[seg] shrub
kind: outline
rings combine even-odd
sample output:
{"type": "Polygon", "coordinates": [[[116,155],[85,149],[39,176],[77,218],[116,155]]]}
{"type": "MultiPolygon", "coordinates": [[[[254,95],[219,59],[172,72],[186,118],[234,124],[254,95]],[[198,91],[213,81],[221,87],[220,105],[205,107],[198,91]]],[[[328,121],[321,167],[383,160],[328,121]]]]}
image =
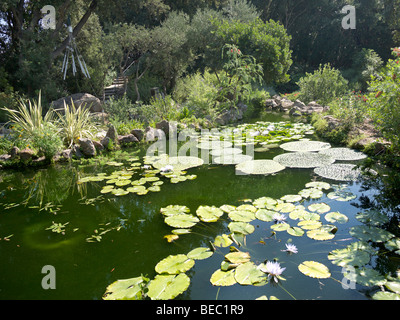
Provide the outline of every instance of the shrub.
{"type": "Polygon", "coordinates": [[[46,123],[40,130],[35,130],[32,136],[27,140],[32,144],[31,148],[36,150],[39,156],[44,156],[48,159],[52,159],[57,153],[63,149],[63,142],[59,134],[59,130],[54,124],[50,123],[46,123]]]}
{"type": "Polygon", "coordinates": [[[400,48],[395,48],[393,51],[394,59],[389,59],[386,65],[381,72],[377,76],[373,77],[369,85],[370,97],[369,99],[370,103],[369,114],[376,123],[385,138],[392,142],[394,148],[398,151],[400,147],[400,48]]]}
{"type": "Polygon", "coordinates": [[[339,70],[331,67],[330,64],[320,65],[319,70],[315,70],[313,74],[307,73],[305,77],[301,78],[298,83],[297,83],[300,89],[300,95],[299,99],[306,103],[313,101],[316,101],[324,105],[329,104],[334,99],[346,93],[348,89],[348,81],[344,79],[339,70]]]}

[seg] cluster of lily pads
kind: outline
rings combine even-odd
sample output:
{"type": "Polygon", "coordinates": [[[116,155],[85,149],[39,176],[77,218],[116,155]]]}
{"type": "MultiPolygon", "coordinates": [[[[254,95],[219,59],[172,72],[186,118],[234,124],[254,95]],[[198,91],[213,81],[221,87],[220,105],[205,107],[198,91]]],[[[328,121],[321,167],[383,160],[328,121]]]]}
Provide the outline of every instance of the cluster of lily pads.
{"type": "Polygon", "coordinates": [[[109,166],[119,167],[124,166],[124,170],[117,170],[108,175],[105,173],[100,173],[94,176],[88,176],[78,180],[78,184],[90,182],[98,182],[105,181],[106,185],[99,191],[103,194],[111,194],[117,196],[124,196],[130,194],[145,195],[149,192],[159,192],[164,182],[161,178],[168,178],[171,183],[177,183],[197,178],[197,175],[188,175],[186,169],[202,165],[203,161],[199,158],[195,157],[170,157],[164,154],[160,156],[144,157],[142,163],[137,156],[129,158],[130,165],[126,166],[121,162],[112,161],[105,163],[109,166]]]}
{"type": "MultiPolygon", "coordinates": [[[[282,274],[285,270],[277,261],[269,260],[257,264],[251,260],[251,255],[246,250],[246,236],[256,231],[251,222],[256,220],[270,222],[271,233],[276,235],[280,232],[286,232],[294,237],[306,236],[317,241],[324,241],[333,239],[337,230],[336,224],[348,223],[348,216],[339,212],[332,212],[329,204],[322,202],[314,202],[305,207],[302,203],[308,199],[319,199],[325,194],[332,201],[350,201],[357,197],[344,185],[331,185],[325,182],[314,181],[306,184],[305,188],[297,194],[283,196],[279,200],[268,197],[262,197],[248,203],[237,206],[227,204],[219,207],[200,205],[192,215],[186,205],[170,205],[160,209],[165,223],[172,228],[171,235],[164,236],[169,242],[178,240],[180,236],[190,233],[197,223],[211,223],[222,219],[227,220],[228,233],[216,236],[209,248],[203,247],[197,248],[186,254],[171,255],[160,261],[155,268],[157,274],[153,280],[142,277],[116,281],[107,288],[104,299],[172,299],[187,290],[190,284],[190,278],[185,273],[195,266],[195,261],[208,258],[222,248],[229,248],[229,253],[225,254],[220,268],[210,275],[210,283],[215,286],[231,286],[236,284],[250,286],[262,286],[272,281],[277,283],[284,279],[282,274]]],[[[378,250],[373,247],[377,243],[383,244],[387,250],[400,254],[400,239],[379,227],[388,222],[388,216],[375,211],[367,211],[356,214],[356,219],[365,224],[355,226],[350,229],[350,235],[359,240],[342,249],[331,250],[327,258],[334,264],[355,271],[344,273],[349,280],[364,286],[379,287],[372,295],[373,299],[399,299],[400,278],[382,275],[377,271],[367,266],[373,254],[377,254],[378,250]]],[[[307,260],[298,265],[298,271],[311,278],[322,279],[331,278],[331,273],[328,267],[320,262],[307,260]]],[[[294,244],[287,244],[285,251],[295,254],[299,251],[294,244]]]]}

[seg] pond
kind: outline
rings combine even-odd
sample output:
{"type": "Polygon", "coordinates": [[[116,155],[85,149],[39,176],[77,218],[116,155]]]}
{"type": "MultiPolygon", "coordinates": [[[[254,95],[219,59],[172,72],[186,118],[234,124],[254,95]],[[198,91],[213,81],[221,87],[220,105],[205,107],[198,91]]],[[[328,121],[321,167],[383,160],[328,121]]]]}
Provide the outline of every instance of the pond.
{"type": "MultiPolygon", "coordinates": [[[[367,247],[349,253],[354,256],[361,251],[367,254],[362,263],[344,264],[338,262],[343,256],[342,250],[361,243],[355,226],[366,226],[358,214],[364,210],[357,208],[362,197],[374,197],[375,190],[363,190],[361,182],[354,181],[346,182],[324,178],[314,172],[314,168],[288,168],[270,175],[245,175],[237,173],[234,165],[205,164],[187,169],[186,175],[178,175],[178,181],[172,181],[172,177],[145,167],[143,159],[147,148],[127,149],[110,156],[83,162],[59,165],[40,170],[6,171],[0,173],[0,299],[102,299],[108,286],[118,280],[145,276],[152,281],[157,275],[155,268],[164,258],[188,253],[194,249],[204,246],[211,255],[205,259],[188,259],[194,263],[185,273],[191,282],[175,299],[208,300],[252,300],[263,296],[281,299],[369,299],[368,291],[388,274],[396,272],[400,265],[398,257],[392,252],[393,259],[381,254],[382,248],[364,240],[367,247]],[[210,280],[230,252],[247,253],[246,264],[261,280],[223,285],[213,285],[210,280]],[[166,223],[168,216],[159,212],[171,205],[185,206],[197,220],[187,233],[166,223]],[[266,260],[279,263],[284,270],[279,281],[269,279],[254,266],[266,265],[266,260]],[[196,212],[200,206],[226,209],[214,222],[204,222],[196,212]],[[370,283],[345,278],[344,274],[355,270],[353,266],[377,272],[373,277],[365,277],[370,283]],[[54,266],[56,288],[47,290],[42,288],[42,281],[46,274],[41,270],[45,266],[54,266]],[[248,235],[231,232],[233,221],[255,227],[248,235]],[[305,196],[280,198],[286,195],[297,195],[306,189],[314,191],[314,199],[305,196]],[[237,217],[230,206],[241,207],[237,215],[251,214],[252,218],[237,217]],[[312,181],[329,183],[326,189],[321,189],[324,184],[305,186],[312,181]],[[146,194],[141,194],[143,184],[155,188],[146,194]],[[285,251],[290,243],[295,245],[297,253],[285,251]],[[131,192],[119,193],[112,190],[134,188],[131,192]],[[271,210],[279,214],[283,221],[270,214],[271,210]],[[271,198],[275,201],[272,208],[266,204],[271,198]],[[341,250],[342,256],[333,255],[334,250],[341,250]],[[346,199],[332,193],[337,189],[346,199]],[[217,237],[226,241],[222,244],[215,241],[217,237]],[[131,183],[135,178],[138,183],[127,185],[124,181],[131,183]],[[309,206],[323,203],[327,206],[309,206]],[[299,224],[303,220],[310,225],[299,224]]],[[[287,152],[279,147],[255,151],[255,159],[272,159],[287,152]]],[[[305,137],[317,141],[311,131],[305,137]]],[[[337,163],[358,163],[358,161],[337,161],[337,163]]],[[[398,240],[392,235],[382,234],[392,240],[398,240]]],[[[375,242],[385,243],[386,239],[375,242]]]]}

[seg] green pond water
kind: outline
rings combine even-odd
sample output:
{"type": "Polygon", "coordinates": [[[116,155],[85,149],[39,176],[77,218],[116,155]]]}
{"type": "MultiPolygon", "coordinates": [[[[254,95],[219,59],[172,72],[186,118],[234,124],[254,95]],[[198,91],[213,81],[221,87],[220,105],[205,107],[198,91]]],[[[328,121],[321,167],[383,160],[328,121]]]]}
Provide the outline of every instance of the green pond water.
{"type": "MultiPolygon", "coordinates": [[[[277,199],[288,194],[297,194],[310,181],[326,181],[333,184],[337,182],[318,177],[311,169],[286,169],[274,175],[264,176],[236,175],[234,165],[206,165],[189,169],[187,173],[197,175],[196,179],[175,184],[165,181],[160,192],[150,192],[145,195],[130,194],[119,197],[109,194],[100,194],[105,181],[77,184],[77,180],[85,176],[112,172],[121,168],[94,162],[85,165],[71,164],[57,165],[46,169],[0,172],[0,238],[13,236],[0,242],[0,299],[101,299],[108,285],[118,280],[147,275],[151,280],[156,276],[155,267],[158,262],[170,255],[186,254],[194,248],[210,246],[216,236],[229,233],[227,226],[231,221],[225,213],[217,222],[209,223],[200,222],[190,229],[193,233],[182,235],[170,244],[163,236],[171,234],[172,228],[165,223],[159,209],[171,205],[186,205],[194,215],[199,205],[220,206],[227,204],[237,206],[245,204],[244,200],[268,196],[277,199]],[[55,266],[56,274],[56,289],[44,290],[41,285],[43,277],[42,268],[47,265],[55,266]],[[64,234],[46,230],[54,223],[64,224],[64,234]]],[[[343,224],[335,223],[337,230],[333,239],[322,241],[315,240],[304,235],[300,237],[293,236],[284,231],[278,231],[271,236],[273,222],[257,220],[250,222],[256,230],[246,237],[246,243],[241,246],[232,245],[249,254],[255,265],[275,258],[285,269],[282,275],[286,280],[276,284],[270,282],[263,286],[244,286],[237,284],[227,287],[212,286],[210,276],[219,268],[230,248],[218,248],[210,258],[196,261],[194,267],[186,272],[190,279],[190,287],[176,299],[196,299],[213,300],[236,299],[243,300],[274,296],[281,299],[367,299],[363,287],[357,284],[356,289],[343,289],[341,282],[343,278],[342,267],[334,264],[327,258],[330,251],[343,248],[358,240],[349,235],[350,227],[363,224],[354,217],[361,210],[354,206],[362,196],[373,197],[375,190],[362,190],[360,183],[347,183],[349,190],[357,196],[355,200],[343,202],[327,198],[327,192],[318,200],[305,199],[301,204],[306,207],[310,204],[324,202],[331,207],[331,212],[339,211],[348,217],[348,222],[343,224]],[[331,275],[328,279],[310,278],[299,271],[298,266],[305,261],[316,261],[328,267],[331,275]],[[283,251],[288,240],[297,246],[299,253],[290,255],[283,251]]],[[[399,264],[376,255],[372,257],[368,265],[384,273],[397,270],[399,264]]],[[[284,151],[278,148],[270,151],[256,154],[256,159],[271,159],[284,151]]],[[[144,155],[144,148],[139,154],[133,149],[124,151],[136,155],[144,155]]],[[[287,218],[287,222],[292,226],[296,226],[298,222],[287,218]]],[[[321,214],[321,222],[327,223],[321,214]]]]}

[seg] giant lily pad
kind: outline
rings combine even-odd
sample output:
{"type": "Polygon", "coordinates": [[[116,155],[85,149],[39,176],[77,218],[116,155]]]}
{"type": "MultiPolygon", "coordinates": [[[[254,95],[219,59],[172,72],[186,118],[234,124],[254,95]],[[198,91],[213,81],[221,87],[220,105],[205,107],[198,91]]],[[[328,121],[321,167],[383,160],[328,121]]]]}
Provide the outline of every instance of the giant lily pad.
{"type": "Polygon", "coordinates": [[[287,153],[279,155],[273,158],[274,161],[276,161],[282,165],[291,168],[314,168],[322,166],[329,165],[336,161],[330,156],[317,153],[305,152],[294,152],[292,153],[287,153]]]}
{"type": "Polygon", "coordinates": [[[323,279],[328,278],[332,275],[331,274],[328,267],[321,263],[313,261],[305,261],[298,266],[299,271],[308,276],[312,278],[323,279]]]}
{"type": "Polygon", "coordinates": [[[191,168],[200,166],[204,164],[204,161],[200,158],[196,157],[186,156],[170,157],[166,156],[157,161],[153,163],[153,166],[158,169],[161,169],[166,167],[167,166],[172,166],[174,171],[182,171],[191,168]]]}
{"type": "Polygon", "coordinates": [[[361,171],[358,169],[356,169],[356,166],[351,164],[332,164],[327,166],[315,168],[314,172],[318,175],[325,178],[340,181],[355,181],[359,179],[361,175],[361,171]]]}
{"type": "Polygon", "coordinates": [[[232,156],[237,154],[241,154],[242,152],[242,150],[238,148],[225,148],[221,149],[213,149],[210,153],[211,155],[215,157],[228,156],[232,156]]]}
{"type": "Polygon", "coordinates": [[[325,218],[328,222],[333,223],[337,222],[342,224],[347,222],[348,221],[348,217],[345,215],[339,212],[330,212],[325,215],[325,218]]]}
{"type": "Polygon", "coordinates": [[[104,300],[143,300],[143,288],[146,283],[146,278],[142,277],[130,278],[131,279],[118,280],[114,282],[108,286],[105,293],[103,297],[104,300]]]}
{"type": "Polygon", "coordinates": [[[153,300],[169,300],[173,299],[180,294],[187,290],[190,284],[190,279],[185,273],[181,273],[177,275],[157,275],[154,279],[150,281],[148,288],[148,296],[153,300]]]}
{"type": "Polygon", "coordinates": [[[210,282],[215,286],[231,286],[237,283],[234,276],[235,271],[234,269],[226,271],[223,271],[219,269],[213,273],[210,279],[210,282]]]}
{"type": "Polygon", "coordinates": [[[266,284],[267,280],[266,274],[257,268],[257,267],[254,263],[250,262],[246,262],[238,266],[235,271],[235,279],[239,284],[244,285],[262,285],[266,284]]]}
{"type": "Polygon", "coordinates": [[[164,259],[159,262],[155,267],[155,271],[160,274],[164,273],[171,274],[177,274],[188,271],[189,270],[194,266],[194,260],[183,254],[179,254],[177,255],[171,255],[164,259]]]}
{"type": "Polygon", "coordinates": [[[199,220],[198,218],[192,215],[188,214],[184,214],[180,215],[177,215],[169,216],[165,218],[165,223],[172,227],[177,228],[190,228],[200,221],[199,220]]]}
{"type": "Polygon", "coordinates": [[[250,161],[246,161],[236,165],[236,171],[242,174],[253,175],[266,175],[276,173],[285,169],[286,168],[277,162],[272,160],[252,160],[250,161]]]}
{"type": "Polygon", "coordinates": [[[348,148],[329,148],[331,149],[322,150],[318,153],[325,155],[327,155],[335,159],[335,160],[339,160],[348,161],[365,159],[367,157],[364,153],[348,148]]]}
{"type": "Polygon", "coordinates": [[[328,143],[317,141],[299,141],[295,142],[290,142],[282,144],[280,147],[286,151],[295,152],[314,152],[323,150],[331,148],[331,145],[328,143]]]}
{"type": "Polygon", "coordinates": [[[224,212],[221,209],[214,206],[200,206],[196,211],[197,216],[199,217],[201,221],[206,222],[215,222],[222,216],[224,212]]]}

